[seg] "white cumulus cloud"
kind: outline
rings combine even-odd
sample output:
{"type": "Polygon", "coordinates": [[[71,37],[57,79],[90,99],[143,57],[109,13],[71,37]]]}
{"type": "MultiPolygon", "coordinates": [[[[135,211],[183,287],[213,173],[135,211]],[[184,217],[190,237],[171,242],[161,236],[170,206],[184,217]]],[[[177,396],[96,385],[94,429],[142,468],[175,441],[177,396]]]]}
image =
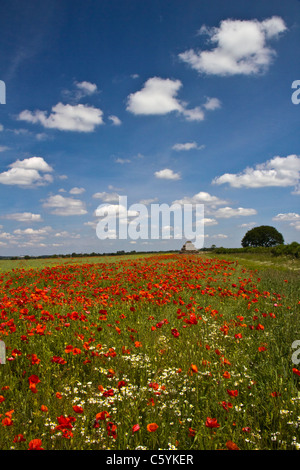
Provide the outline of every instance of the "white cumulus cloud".
{"type": "Polygon", "coordinates": [[[93,195],[93,198],[98,199],[100,199],[104,202],[109,203],[118,202],[119,200],[119,194],[115,192],[111,193],[103,192],[98,192],[93,195]]]}
{"type": "Polygon", "coordinates": [[[248,75],[263,72],[269,67],[276,53],[268,44],[269,40],[278,38],[281,33],[285,32],[287,28],[282,18],[275,16],[262,21],[254,20],[242,20],[228,19],[221,21],[219,27],[208,28],[204,24],[199,31],[200,34],[204,34],[208,36],[212,49],[206,50],[197,50],[191,49],[179,54],[179,58],[200,73],[225,76],[239,74],[248,75]]]}
{"type": "MultiPolygon", "coordinates": [[[[158,77],[152,77],[146,81],[142,89],[129,95],[127,101],[127,110],[136,115],[164,115],[173,112],[177,112],[184,116],[187,121],[202,121],[205,117],[205,112],[203,108],[199,106],[191,109],[187,108],[187,103],[178,100],[177,95],[182,86],[182,82],[179,80],[165,79],[158,77]]],[[[215,109],[220,106],[220,102],[215,98],[211,98],[211,106],[206,101],[206,110],[210,110],[215,109]]]]}
{"type": "Polygon", "coordinates": [[[175,173],[173,170],[169,169],[162,169],[164,170],[156,171],[155,173],[155,177],[159,179],[175,180],[179,180],[181,177],[179,173],[175,173]]]}
{"type": "Polygon", "coordinates": [[[23,111],[19,114],[18,119],[35,124],[41,124],[44,128],[57,129],[63,131],[92,132],[99,125],[103,124],[103,114],[102,110],[91,106],[80,104],[74,105],[59,103],[52,107],[52,111],[48,117],[46,111],[37,110],[33,112],[26,110],[23,111]]]}
{"type": "Polygon", "coordinates": [[[72,188],[69,192],[70,194],[75,195],[81,194],[85,192],[85,189],[81,187],[79,188],[80,187],[76,187],[72,188]]]}
{"type": "Polygon", "coordinates": [[[0,173],[0,183],[8,185],[17,185],[23,187],[30,187],[44,185],[49,183],[53,181],[52,175],[50,174],[53,170],[51,166],[41,157],[32,157],[22,160],[17,160],[8,166],[10,169],[4,172],[0,173]],[[43,175],[40,173],[44,173],[43,175]]]}
{"type": "Polygon", "coordinates": [[[57,215],[64,216],[83,215],[87,213],[84,203],[80,200],[68,197],[64,197],[60,195],[52,195],[44,202],[43,207],[51,209],[51,213],[57,215]]]}
{"type": "Polygon", "coordinates": [[[186,196],[181,199],[174,201],[173,200],[173,204],[179,203],[180,204],[204,204],[212,206],[221,205],[225,204],[226,202],[227,201],[221,199],[206,192],[202,191],[190,197],[186,196]]]}
{"type": "Polygon", "coordinates": [[[233,208],[226,206],[228,207],[224,207],[220,208],[214,212],[214,216],[218,218],[228,218],[242,216],[248,216],[257,214],[257,210],[250,208],[243,208],[241,207],[237,208],[233,208]]]}
{"type": "Polygon", "coordinates": [[[14,213],[3,216],[3,218],[10,220],[15,220],[19,222],[41,222],[42,220],[42,218],[40,214],[36,214],[29,212],[24,212],[22,213],[14,213]]]}
{"type": "Polygon", "coordinates": [[[97,85],[93,83],[87,81],[83,81],[81,82],[77,82],[75,83],[78,89],[82,90],[83,93],[89,95],[90,95],[96,92],[97,90],[97,85]]]}
{"type": "Polygon", "coordinates": [[[122,122],[121,121],[118,117],[114,115],[110,115],[109,117],[108,115],[108,119],[112,122],[112,124],[117,126],[121,125],[122,122]]]}
{"type": "Polygon", "coordinates": [[[248,167],[243,172],[236,174],[226,173],[221,176],[214,179],[212,184],[222,184],[227,183],[231,186],[237,188],[245,187],[250,188],[256,188],[270,186],[284,187],[297,185],[300,179],[300,157],[296,155],[291,155],[284,157],[276,156],[264,163],[255,165],[255,168],[248,167]]]}
{"type": "Polygon", "coordinates": [[[277,221],[299,221],[300,223],[300,214],[296,213],[280,213],[275,216],[272,220],[277,221]]]}

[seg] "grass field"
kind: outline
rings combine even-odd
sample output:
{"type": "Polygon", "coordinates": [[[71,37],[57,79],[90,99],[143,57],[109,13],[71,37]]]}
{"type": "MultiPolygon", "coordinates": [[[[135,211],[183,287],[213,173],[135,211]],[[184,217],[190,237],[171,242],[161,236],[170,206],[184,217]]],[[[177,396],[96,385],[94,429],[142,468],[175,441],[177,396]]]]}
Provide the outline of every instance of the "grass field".
{"type": "Polygon", "coordinates": [[[211,253],[200,255],[180,255],[176,254],[88,258],[0,261],[0,338],[6,344],[6,362],[0,366],[0,449],[40,449],[52,450],[129,449],[171,449],[186,450],[235,449],[248,450],[299,449],[300,398],[300,323],[299,260],[290,261],[286,258],[267,259],[262,257],[224,255],[217,258],[211,253]]]}

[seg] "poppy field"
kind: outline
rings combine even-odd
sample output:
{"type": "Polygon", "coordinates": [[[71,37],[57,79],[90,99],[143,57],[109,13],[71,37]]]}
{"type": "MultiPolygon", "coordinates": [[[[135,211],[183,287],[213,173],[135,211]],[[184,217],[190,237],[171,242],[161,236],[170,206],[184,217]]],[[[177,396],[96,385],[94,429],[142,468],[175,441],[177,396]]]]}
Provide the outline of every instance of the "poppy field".
{"type": "Polygon", "coordinates": [[[0,339],[6,344],[6,362],[0,365],[0,449],[5,450],[159,450],[287,450],[300,449],[300,365],[292,343],[300,339],[300,303],[298,271],[274,270],[270,272],[247,268],[237,260],[197,255],[159,254],[150,256],[124,257],[110,261],[60,263],[28,269],[20,267],[0,273],[0,339]]]}

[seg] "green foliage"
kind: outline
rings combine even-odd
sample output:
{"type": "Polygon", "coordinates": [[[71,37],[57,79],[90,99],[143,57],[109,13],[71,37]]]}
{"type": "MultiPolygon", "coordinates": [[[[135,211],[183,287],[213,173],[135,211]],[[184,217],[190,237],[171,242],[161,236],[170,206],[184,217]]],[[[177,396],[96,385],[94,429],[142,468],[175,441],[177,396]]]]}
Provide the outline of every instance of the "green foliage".
{"type": "Polygon", "coordinates": [[[215,249],[214,252],[217,254],[262,254],[278,257],[280,256],[285,257],[296,258],[300,259],[300,244],[296,242],[292,242],[291,244],[283,245],[285,244],[280,244],[273,247],[260,247],[262,246],[252,247],[251,246],[240,248],[228,248],[220,247],[215,249]]]}
{"type": "Polygon", "coordinates": [[[282,244],[275,247],[273,247],[271,251],[274,256],[278,256],[282,255],[289,256],[297,258],[300,258],[300,244],[296,242],[292,242],[291,244],[287,245],[282,245],[282,244]]]}
{"type": "Polygon", "coordinates": [[[251,246],[254,247],[270,247],[285,243],[282,234],[273,227],[269,226],[258,226],[260,227],[255,227],[247,232],[243,238],[241,242],[242,246],[245,247],[251,246]]]}

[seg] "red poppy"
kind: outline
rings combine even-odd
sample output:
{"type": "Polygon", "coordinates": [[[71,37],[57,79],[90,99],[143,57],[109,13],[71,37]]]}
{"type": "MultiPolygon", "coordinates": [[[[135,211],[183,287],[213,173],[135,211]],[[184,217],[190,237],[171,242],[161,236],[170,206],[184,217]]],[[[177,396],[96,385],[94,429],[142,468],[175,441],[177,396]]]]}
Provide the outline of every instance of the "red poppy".
{"type": "Polygon", "coordinates": [[[11,418],[9,417],[7,417],[2,420],[2,425],[5,426],[9,426],[13,425],[13,422],[11,418]]]}
{"type": "Polygon", "coordinates": [[[117,438],[116,429],[117,431],[117,426],[113,423],[112,422],[108,422],[107,425],[107,430],[108,436],[112,436],[115,440],[117,438]]]}
{"type": "Polygon", "coordinates": [[[155,423],[151,423],[147,425],[147,428],[148,432],[154,432],[158,429],[158,425],[155,423]]]}
{"type": "Polygon", "coordinates": [[[172,328],[174,329],[171,329],[171,333],[175,338],[179,337],[180,334],[179,333],[177,329],[176,328],[172,328]]]}
{"type": "Polygon", "coordinates": [[[96,420],[105,420],[105,419],[110,417],[109,412],[105,410],[96,414],[96,420]]]}
{"type": "Polygon", "coordinates": [[[70,424],[76,420],[76,418],[69,416],[66,417],[62,415],[56,418],[59,424],[53,429],[56,430],[71,429],[74,427],[72,426],[74,425],[70,424]]]}
{"type": "Polygon", "coordinates": [[[15,443],[26,441],[26,440],[23,435],[24,434],[19,434],[15,436],[13,440],[14,444],[15,443]]]}
{"type": "Polygon", "coordinates": [[[72,352],[74,356],[75,355],[81,354],[81,350],[78,348],[74,348],[72,352]]]}
{"type": "Polygon", "coordinates": [[[227,446],[228,450],[240,450],[238,446],[233,442],[231,441],[227,441],[226,444],[226,448],[227,446]]]}
{"type": "Polygon", "coordinates": [[[37,393],[36,383],[40,383],[40,379],[35,375],[31,375],[28,379],[29,383],[29,387],[30,389],[33,393],[37,393]]]}
{"type": "Polygon", "coordinates": [[[79,413],[77,414],[81,414],[85,412],[84,411],[82,407],[77,405],[74,405],[73,408],[74,412],[79,413]]]}
{"type": "Polygon", "coordinates": [[[223,401],[220,403],[223,408],[227,411],[228,411],[228,409],[233,407],[232,403],[224,401],[223,401]]]}
{"type": "Polygon", "coordinates": [[[135,424],[132,428],[132,434],[140,430],[140,425],[139,424],[135,424]]]}
{"type": "Polygon", "coordinates": [[[62,364],[62,365],[67,363],[68,362],[61,357],[57,356],[53,356],[51,360],[52,363],[55,363],[62,364]]]}
{"type": "Polygon", "coordinates": [[[236,397],[238,396],[238,390],[231,390],[227,389],[227,394],[228,392],[229,396],[236,397]]]}
{"type": "Polygon", "coordinates": [[[211,428],[216,428],[220,427],[220,424],[218,423],[216,418],[213,418],[207,417],[205,424],[206,427],[211,428]]]}
{"type": "Polygon", "coordinates": [[[39,439],[34,439],[29,442],[29,449],[27,450],[45,450],[40,446],[42,445],[42,441],[39,439]]]}
{"type": "Polygon", "coordinates": [[[127,383],[127,382],[123,380],[119,381],[117,386],[118,388],[119,389],[120,389],[128,384],[127,383]]]}

